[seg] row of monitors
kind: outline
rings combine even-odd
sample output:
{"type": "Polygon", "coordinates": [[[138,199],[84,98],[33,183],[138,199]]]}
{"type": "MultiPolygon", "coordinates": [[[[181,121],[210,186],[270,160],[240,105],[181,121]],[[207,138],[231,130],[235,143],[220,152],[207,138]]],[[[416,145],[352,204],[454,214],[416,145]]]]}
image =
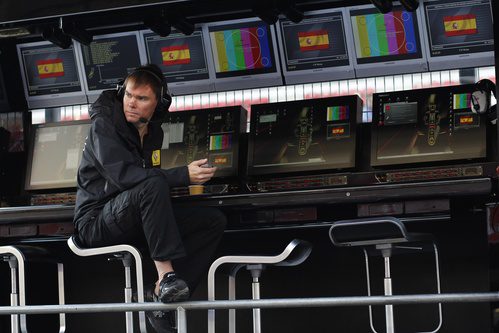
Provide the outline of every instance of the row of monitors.
{"type": "MultiPolygon", "coordinates": [[[[210,164],[218,167],[216,177],[222,178],[242,176],[239,171],[249,176],[260,177],[289,174],[359,171],[356,152],[366,149],[365,139],[359,138],[357,125],[361,114],[362,102],[357,95],[265,104],[252,106],[246,165],[237,165],[246,146],[240,143],[240,134],[246,130],[246,110],[237,106],[203,110],[174,112],[170,113],[162,125],[165,134],[161,152],[161,168],[168,168],[185,165],[194,160],[208,158],[210,164]]],[[[394,168],[402,166],[486,159],[486,122],[478,115],[471,112],[470,102],[473,85],[456,86],[375,94],[370,153],[370,165],[374,168],[394,168]]],[[[83,144],[90,126],[88,122],[71,122],[35,126],[31,142],[28,167],[27,189],[37,190],[75,186],[76,171],[80,161],[83,144]]]]}
{"type": "Polygon", "coordinates": [[[282,73],[287,84],[333,80],[360,77],[490,65],[494,64],[493,49],[493,26],[490,0],[427,0],[414,12],[408,12],[400,5],[395,5],[392,13],[382,14],[372,5],[309,12],[299,24],[281,18],[275,26],[269,26],[257,18],[204,24],[188,37],[176,31],[163,38],[149,31],[133,32],[96,36],[89,47],[75,42],[71,48],[63,50],[47,42],[21,44],[17,46],[28,104],[33,108],[93,102],[102,90],[112,88],[130,72],[141,64],[152,63],[159,65],[173,94],[182,94],[241,89],[282,84],[282,73]]]}

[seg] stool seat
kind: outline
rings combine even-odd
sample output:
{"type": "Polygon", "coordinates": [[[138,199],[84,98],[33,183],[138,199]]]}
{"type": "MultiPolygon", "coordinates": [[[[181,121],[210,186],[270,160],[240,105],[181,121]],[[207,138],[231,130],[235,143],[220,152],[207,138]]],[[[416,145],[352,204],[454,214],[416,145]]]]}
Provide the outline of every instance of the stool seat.
{"type": "MultiPolygon", "coordinates": [[[[0,246],[0,258],[4,261],[8,262],[11,270],[11,293],[10,302],[12,306],[26,306],[26,290],[25,267],[25,262],[30,261],[49,263],[57,265],[58,285],[58,297],[59,305],[65,304],[64,289],[64,269],[62,261],[59,257],[45,248],[37,246],[25,245],[10,245],[8,246],[0,246]]],[[[28,333],[26,314],[11,314],[11,333],[28,333]]],[[[59,333],[64,333],[66,328],[65,313],[59,313],[59,333]]]]}
{"type": "MultiPolygon", "coordinates": [[[[235,297],[236,275],[240,268],[245,267],[251,272],[253,279],[253,299],[260,299],[260,293],[259,278],[264,267],[268,265],[283,266],[295,266],[304,262],[309,256],[312,250],[312,245],[306,241],[297,239],[293,239],[281,253],[272,256],[266,255],[238,255],[221,257],[215,260],[210,267],[208,274],[208,300],[215,300],[215,272],[222,264],[232,264],[228,282],[229,288],[229,299],[234,301],[235,297]]],[[[215,310],[209,308],[208,313],[208,333],[215,333],[215,310]]],[[[254,332],[260,332],[260,309],[253,309],[253,316],[254,332]]],[[[235,309],[229,309],[229,333],[235,333],[235,309]]]]}
{"type": "MultiPolygon", "coordinates": [[[[340,247],[353,247],[358,246],[363,248],[366,270],[368,296],[371,296],[371,287],[369,269],[369,254],[375,253],[383,256],[385,269],[384,284],[384,295],[388,296],[392,295],[392,283],[390,263],[390,257],[395,254],[426,250],[428,244],[431,244],[431,249],[434,253],[435,269],[437,293],[441,293],[440,283],[439,262],[438,250],[435,243],[433,235],[429,234],[415,233],[409,233],[401,220],[394,217],[389,216],[385,217],[358,219],[337,221],[332,224],[329,230],[329,238],[334,245],[340,247]]],[[[393,305],[385,305],[386,333],[395,333],[393,305]]],[[[442,325],[442,304],[438,303],[439,322],[434,330],[424,333],[433,333],[438,331],[442,325]]],[[[369,317],[371,330],[376,333],[374,326],[372,315],[372,307],[369,305],[369,317]]]]}
{"type": "MultiPolygon", "coordinates": [[[[67,241],[68,246],[76,255],[86,257],[90,256],[111,254],[121,260],[125,268],[125,303],[131,303],[133,291],[131,280],[131,273],[132,257],[133,257],[135,264],[137,295],[137,299],[139,303],[144,303],[144,285],[143,280],[142,257],[140,251],[133,246],[126,244],[122,244],[92,248],[85,248],[81,246],[75,236],[71,236],[67,241]]],[[[133,333],[133,312],[126,312],[126,333],[133,333]]],[[[139,327],[141,333],[147,333],[145,317],[145,313],[142,311],[139,312],[139,327]]]]}

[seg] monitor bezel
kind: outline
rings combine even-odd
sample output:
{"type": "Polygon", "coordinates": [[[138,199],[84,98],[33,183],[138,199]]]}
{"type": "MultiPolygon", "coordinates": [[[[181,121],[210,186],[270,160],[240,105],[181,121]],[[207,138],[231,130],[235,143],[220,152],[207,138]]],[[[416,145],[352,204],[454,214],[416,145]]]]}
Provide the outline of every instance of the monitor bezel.
{"type": "MultiPolygon", "coordinates": [[[[88,88],[88,83],[86,73],[82,45],[78,42],[74,40],[74,44],[80,60],[80,67],[83,73],[82,77],[82,81],[85,93],[88,99],[88,103],[92,103],[96,101],[99,96],[103,91],[115,88],[117,87],[108,87],[110,88],[92,90],[88,88]]],[[[135,36],[137,45],[137,49],[139,57],[139,63],[128,72],[129,75],[136,67],[140,67],[144,62],[145,57],[143,49],[139,39],[139,33],[136,31],[128,31],[130,32],[111,33],[113,34],[97,35],[93,37],[94,41],[96,40],[109,38],[135,36]]],[[[126,76],[121,79],[125,80],[126,76]]]]}
{"type": "MultiPolygon", "coordinates": [[[[419,38],[421,58],[397,60],[380,61],[369,63],[359,64],[358,62],[357,51],[355,47],[355,39],[353,31],[353,27],[351,21],[351,11],[369,9],[378,10],[372,5],[360,5],[345,8],[347,14],[346,17],[346,23],[351,34],[351,43],[353,51],[352,56],[353,65],[357,78],[374,76],[411,73],[418,72],[424,72],[428,70],[428,65],[425,52],[426,46],[422,30],[423,22],[421,9],[421,5],[414,11],[418,27],[417,31],[417,35],[419,38]]],[[[398,2],[393,2],[394,7],[398,7],[403,6],[398,2]]]]}
{"type": "Polygon", "coordinates": [[[278,53],[278,49],[276,33],[274,25],[269,25],[257,18],[248,18],[244,19],[224,21],[220,21],[208,23],[203,25],[205,41],[205,45],[209,48],[207,51],[210,55],[209,67],[214,75],[215,89],[217,91],[238,90],[271,86],[278,86],[283,84],[280,61],[280,57],[278,53]],[[225,26],[237,24],[244,24],[246,23],[258,23],[267,25],[269,29],[275,65],[275,72],[267,73],[242,75],[234,74],[233,76],[221,78],[217,76],[213,54],[213,47],[209,33],[209,28],[214,27],[225,26]]]}
{"type": "MultiPolygon", "coordinates": [[[[207,44],[206,45],[205,31],[200,25],[194,31],[201,31],[201,38],[203,45],[203,51],[205,58],[209,79],[189,80],[174,82],[167,82],[169,91],[175,95],[181,95],[205,93],[215,91],[215,81],[214,83],[215,74],[210,64],[212,62],[211,53],[207,44]]],[[[139,31],[141,47],[143,50],[143,64],[148,63],[149,61],[149,54],[146,41],[145,40],[147,34],[154,34],[154,32],[148,29],[139,31]]],[[[172,34],[183,34],[173,28],[170,35],[162,38],[170,39],[172,34]]],[[[186,37],[191,37],[183,35],[186,37]]]]}
{"type": "MultiPolygon", "coordinates": [[[[241,149],[241,134],[246,133],[247,111],[243,106],[236,105],[234,106],[227,106],[204,109],[187,110],[181,111],[170,112],[171,115],[180,114],[188,115],[195,114],[204,114],[212,112],[216,110],[227,110],[229,111],[234,110],[237,119],[235,119],[233,123],[237,123],[239,127],[238,131],[234,135],[234,140],[237,146],[233,151],[235,156],[233,156],[233,164],[231,168],[225,169],[218,169],[215,174],[210,183],[215,183],[222,179],[235,178],[240,175],[240,161],[242,157],[240,153],[241,149]]],[[[162,123],[167,123],[168,115],[162,123]]]]}
{"type": "Polygon", "coordinates": [[[4,97],[0,99],[0,111],[7,111],[10,109],[9,104],[8,98],[6,90],[5,82],[2,70],[0,65],[0,96],[2,96],[4,97]]]}
{"type": "Polygon", "coordinates": [[[24,91],[26,100],[30,109],[53,107],[72,105],[86,104],[88,103],[82,80],[84,73],[80,65],[81,61],[78,53],[75,49],[74,42],[70,47],[73,52],[74,60],[76,71],[79,77],[80,90],[72,92],[39,95],[35,96],[29,96],[28,79],[24,62],[22,51],[25,48],[42,46],[53,47],[57,47],[50,42],[44,41],[39,42],[23,43],[15,45],[16,46],[23,84],[24,91]]]}
{"type": "MultiPolygon", "coordinates": [[[[441,2],[439,0],[425,0],[420,5],[425,27],[423,35],[425,40],[425,51],[430,71],[470,67],[493,66],[495,62],[494,55],[494,51],[486,51],[440,56],[433,56],[431,53],[431,46],[429,38],[430,31],[429,29],[429,23],[426,9],[428,4],[441,2]]],[[[492,20],[494,20],[492,9],[490,7],[492,20]]],[[[491,6],[490,0],[489,5],[491,6]]]]}
{"type": "Polygon", "coordinates": [[[59,184],[50,186],[44,185],[31,185],[31,175],[33,167],[33,159],[35,147],[35,143],[36,133],[39,128],[56,127],[62,127],[74,125],[87,124],[91,124],[91,120],[85,119],[87,120],[68,121],[37,124],[32,125],[30,131],[29,136],[29,140],[26,169],[25,182],[24,190],[35,192],[44,192],[60,190],[69,189],[76,189],[77,185],[77,178],[74,179],[74,184],[64,185],[59,184]]]}
{"type": "Polygon", "coordinates": [[[283,34],[282,17],[278,20],[277,36],[277,40],[279,47],[279,53],[282,66],[282,70],[284,77],[285,84],[291,84],[310,83],[324,81],[329,81],[354,78],[355,74],[353,63],[351,58],[354,53],[351,41],[353,40],[351,28],[349,30],[346,21],[346,10],[343,8],[336,8],[334,9],[329,9],[304,12],[305,17],[326,14],[337,13],[341,13],[344,32],[345,47],[347,51],[349,64],[346,65],[308,69],[288,70],[286,64],[286,45],[283,34]]]}
{"type": "Polygon", "coordinates": [[[346,96],[340,96],[282,102],[269,103],[253,105],[251,114],[250,127],[248,138],[247,165],[246,168],[247,175],[251,177],[268,177],[274,175],[286,176],[286,175],[309,174],[340,173],[359,168],[360,159],[357,152],[359,143],[358,132],[358,124],[361,124],[363,101],[358,95],[348,95],[346,96]],[[309,105],[317,101],[321,103],[327,103],[328,100],[333,100],[337,103],[355,103],[355,114],[349,118],[349,123],[351,127],[351,131],[355,136],[352,145],[355,148],[353,154],[353,165],[344,167],[332,168],[330,164],[319,168],[311,167],[306,170],[292,170],[298,168],[280,166],[254,167],[254,151],[255,147],[254,140],[257,112],[254,109],[263,108],[267,105],[283,105],[288,104],[305,105],[309,105]]]}
{"type": "MultiPolygon", "coordinates": [[[[376,125],[376,121],[378,121],[378,114],[375,110],[375,107],[378,106],[378,102],[377,95],[382,94],[399,94],[409,91],[413,92],[451,89],[460,87],[464,91],[473,92],[474,84],[465,84],[463,85],[456,85],[417,89],[411,90],[402,90],[373,94],[373,116],[371,129],[369,153],[370,158],[369,159],[371,168],[376,169],[395,169],[408,168],[420,166],[429,166],[444,165],[457,164],[460,162],[471,162],[469,161],[479,162],[486,161],[488,157],[489,147],[487,141],[485,144],[485,156],[481,156],[465,158],[458,158],[418,161],[408,161],[404,162],[396,161],[389,163],[380,163],[376,153],[378,127],[376,125]]],[[[487,138],[489,130],[489,125],[483,115],[480,115],[481,121],[485,127],[485,139],[487,138]]]]}

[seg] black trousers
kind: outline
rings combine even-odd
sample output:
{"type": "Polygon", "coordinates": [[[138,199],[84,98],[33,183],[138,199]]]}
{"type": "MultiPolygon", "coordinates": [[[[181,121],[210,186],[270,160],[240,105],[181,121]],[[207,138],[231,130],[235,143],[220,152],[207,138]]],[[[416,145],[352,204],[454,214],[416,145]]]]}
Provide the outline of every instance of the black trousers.
{"type": "Polygon", "coordinates": [[[149,250],[152,259],[161,261],[172,260],[174,269],[188,284],[192,291],[197,286],[203,274],[207,270],[213,259],[213,255],[221,238],[226,225],[226,216],[217,209],[206,207],[177,207],[173,209],[170,198],[168,185],[164,177],[153,177],[136,186],[121,193],[112,199],[86,223],[79,227],[78,234],[79,240],[84,247],[96,247],[120,244],[131,244],[139,246],[145,242],[149,250]]]}

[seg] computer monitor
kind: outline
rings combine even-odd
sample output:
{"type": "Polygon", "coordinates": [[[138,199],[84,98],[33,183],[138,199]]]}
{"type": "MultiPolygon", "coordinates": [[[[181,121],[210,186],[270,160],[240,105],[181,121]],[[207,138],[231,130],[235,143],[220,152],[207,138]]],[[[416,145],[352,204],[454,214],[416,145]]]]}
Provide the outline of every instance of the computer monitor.
{"type": "Polygon", "coordinates": [[[3,77],[3,74],[1,68],[0,69],[0,111],[4,111],[9,109],[9,105],[3,77]]]}
{"type": "Polygon", "coordinates": [[[284,18],[279,19],[278,30],[277,34],[284,78],[286,84],[294,84],[311,82],[328,81],[353,78],[355,74],[350,57],[353,53],[350,45],[346,42],[351,40],[351,31],[345,27],[345,11],[340,9],[306,12],[304,18],[299,24],[284,18]]]}
{"type": "Polygon", "coordinates": [[[426,50],[430,70],[440,70],[453,68],[474,67],[494,65],[494,36],[491,4],[489,0],[466,0],[460,1],[444,0],[426,1],[423,4],[426,27],[425,37],[427,46],[426,50]]]}
{"type": "Polygon", "coordinates": [[[77,43],[76,48],[77,52],[81,52],[82,67],[84,72],[83,79],[84,88],[87,95],[89,103],[94,102],[102,91],[108,89],[116,89],[116,86],[129,74],[136,68],[141,65],[141,57],[139,49],[139,37],[138,32],[120,33],[95,36],[91,44],[87,46],[77,43]]]}
{"type": "Polygon", "coordinates": [[[225,177],[233,177],[238,175],[239,149],[239,134],[246,131],[246,110],[240,106],[230,106],[210,109],[170,112],[162,125],[164,133],[164,139],[161,154],[161,167],[166,169],[179,166],[186,165],[195,160],[207,158],[210,165],[218,167],[214,178],[225,177]]]}
{"type": "Polygon", "coordinates": [[[148,30],[141,31],[142,40],[144,44],[148,63],[154,63],[160,67],[167,82],[170,91],[175,95],[194,94],[215,91],[213,76],[215,75],[209,69],[208,64],[211,60],[211,56],[206,48],[206,40],[204,36],[205,32],[199,27],[192,34],[188,36],[174,29],[167,37],[162,37],[148,30]]]}
{"type": "Polygon", "coordinates": [[[371,143],[371,166],[390,166],[419,163],[442,162],[486,158],[486,121],[479,115],[472,112],[470,108],[473,85],[454,86],[373,94],[373,117],[371,143]]]}
{"type": "Polygon", "coordinates": [[[399,3],[394,3],[392,12],[381,14],[378,9],[371,5],[351,7],[347,8],[348,17],[347,21],[352,32],[355,55],[353,58],[355,70],[357,77],[361,77],[396,74],[427,71],[428,67],[422,46],[421,17],[420,9],[410,12],[406,10],[399,3]]]}
{"type": "Polygon", "coordinates": [[[243,89],[257,87],[282,85],[282,80],[276,43],[274,27],[267,24],[256,18],[209,23],[203,26],[207,40],[207,45],[210,45],[211,55],[211,61],[210,65],[215,75],[215,87],[216,91],[243,89]]]}
{"type": "Polygon", "coordinates": [[[76,184],[77,170],[80,163],[85,140],[88,134],[91,124],[87,121],[75,121],[73,122],[65,122],[35,125],[33,126],[30,140],[25,188],[28,190],[47,190],[54,189],[75,188],[76,184]]]}
{"type": "Polygon", "coordinates": [[[358,95],[327,98],[253,105],[251,112],[251,125],[248,148],[248,175],[270,175],[286,173],[317,172],[322,171],[334,172],[356,167],[356,124],[361,121],[362,102],[358,95]]]}
{"type": "Polygon", "coordinates": [[[41,108],[80,104],[86,104],[87,100],[81,81],[82,74],[77,61],[78,54],[74,52],[73,44],[68,49],[63,49],[48,42],[36,42],[16,45],[20,64],[26,99],[30,108],[41,108]]]}

